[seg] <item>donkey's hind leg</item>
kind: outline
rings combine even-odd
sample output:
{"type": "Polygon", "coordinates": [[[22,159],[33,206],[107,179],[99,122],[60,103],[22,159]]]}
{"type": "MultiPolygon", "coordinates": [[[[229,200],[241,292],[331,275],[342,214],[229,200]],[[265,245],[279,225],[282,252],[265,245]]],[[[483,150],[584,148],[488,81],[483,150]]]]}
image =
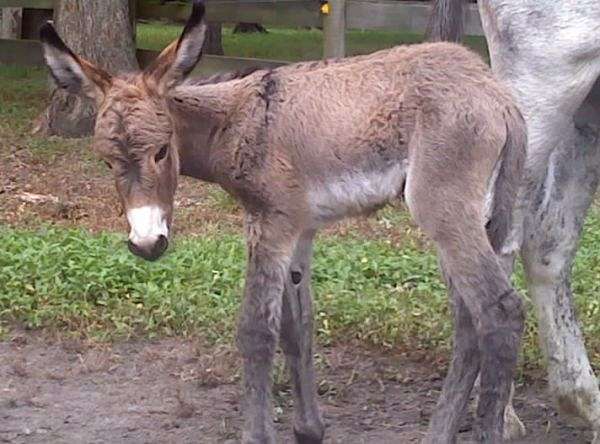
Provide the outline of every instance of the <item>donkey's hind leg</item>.
{"type": "MultiPolygon", "coordinates": [[[[466,138],[462,139],[450,131],[440,134],[439,130],[421,134],[438,139],[434,142],[416,139],[407,179],[406,200],[412,216],[424,232],[436,242],[441,261],[455,291],[470,314],[477,340],[480,357],[481,391],[476,423],[477,439],[487,443],[503,442],[504,411],[508,401],[524,323],[524,319],[521,299],[511,286],[508,277],[490,243],[484,225],[486,177],[490,177],[493,166],[483,164],[481,159],[488,159],[482,152],[488,144],[478,147],[466,138]],[[481,157],[476,163],[468,164],[470,155],[481,157]],[[443,157],[431,152],[445,152],[443,157]],[[444,137],[452,143],[439,140],[444,137]],[[432,190],[432,184],[439,184],[432,190]]],[[[429,437],[430,441],[438,443],[453,443],[456,419],[448,416],[446,424],[434,423],[438,435],[429,437]]],[[[456,405],[463,404],[468,394],[458,397],[449,393],[451,380],[449,381],[439,407],[443,414],[456,405]]],[[[470,376],[468,385],[464,383],[464,389],[470,394],[475,377],[470,376]]]]}
{"type": "Polygon", "coordinates": [[[315,372],[313,361],[313,314],[312,310],[311,279],[312,246],[315,233],[310,231],[303,234],[296,247],[286,282],[282,309],[281,332],[281,346],[286,356],[287,364],[292,377],[295,407],[295,416],[294,431],[297,442],[301,444],[318,444],[322,442],[324,434],[324,426],[319,410],[316,393],[315,372]]]}
{"type": "Polygon", "coordinates": [[[444,442],[454,442],[455,438],[448,439],[448,437],[455,437],[458,432],[461,418],[465,412],[473,384],[479,372],[480,356],[476,332],[469,312],[462,299],[453,286],[452,281],[444,270],[443,263],[441,269],[445,279],[449,292],[454,315],[454,331],[452,360],[437,407],[430,421],[427,443],[444,442]]]}
{"type": "MultiPolygon", "coordinates": [[[[521,300],[512,287],[497,257],[489,244],[483,227],[468,225],[467,220],[478,220],[472,215],[464,214],[464,227],[445,223],[439,224],[432,232],[432,225],[427,222],[422,223],[429,215],[426,208],[431,208],[432,202],[424,203],[423,210],[416,208],[422,206],[413,202],[410,207],[416,220],[437,243],[442,261],[456,291],[467,308],[472,318],[480,354],[481,390],[477,413],[477,439],[487,443],[503,442],[504,411],[508,401],[524,322],[521,300]]],[[[447,394],[452,380],[446,384],[447,389],[442,399],[440,408],[442,412],[451,410],[453,402],[457,406],[465,401],[471,391],[475,376],[469,371],[469,386],[465,383],[463,387],[469,393],[463,393],[461,398],[447,394]]],[[[432,442],[453,442],[454,436],[450,434],[456,430],[456,426],[443,430],[443,434],[429,437],[432,442]]],[[[456,422],[456,418],[446,423],[456,422]]]]}
{"type": "MultiPolygon", "coordinates": [[[[521,300],[511,285],[491,247],[487,250],[474,245],[469,246],[466,239],[458,249],[453,243],[439,242],[439,250],[455,287],[471,315],[477,336],[480,355],[481,388],[477,412],[476,428],[479,440],[493,443],[502,441],[504,428],[504,412],[509,399],[511,387],[524,321],[521,300]]],[[[479,241],[485,241],[486,237],[481,237],[479,241]]]]}

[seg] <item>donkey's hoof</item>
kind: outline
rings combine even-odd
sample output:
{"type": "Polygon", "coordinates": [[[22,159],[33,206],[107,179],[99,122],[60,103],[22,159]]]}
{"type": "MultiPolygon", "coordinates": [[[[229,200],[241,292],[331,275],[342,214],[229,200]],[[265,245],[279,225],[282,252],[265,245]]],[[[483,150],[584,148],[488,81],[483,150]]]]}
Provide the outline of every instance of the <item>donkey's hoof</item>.
{"type": "Polygon", "coordinates": [[[322,427],[320,432],[312,430],[298,430],[295,426],[294,431],[295,440],[297,444],[322,444],[324,437],[324,431],[322,427]]]}
{"type": "Polygon", "coordinates": [[[504,416],[504,425],[503,438],[507,441],[520,439],[526,437],[526,430],[524,425],[515,412],[513,407],[510,403],[505,409],[504,416]]]}

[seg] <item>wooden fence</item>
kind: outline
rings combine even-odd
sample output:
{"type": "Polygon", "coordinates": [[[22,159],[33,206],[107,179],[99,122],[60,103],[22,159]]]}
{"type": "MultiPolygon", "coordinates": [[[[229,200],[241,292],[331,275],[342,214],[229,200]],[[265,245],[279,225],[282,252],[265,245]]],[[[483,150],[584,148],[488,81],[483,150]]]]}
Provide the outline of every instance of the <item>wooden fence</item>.
{"type": "MultiPolygon", "coordinates": [[[[231,23],[246,22],[278,27],[322,27],[324,35],[323,57],[343,57],[346,53],[346,29],[369,29],[405,31],[423,33],[426,26],[429,9],[429,2],[417,1],[370,0],[328,0],[325,7],[319,0],[208,0],[207,5],[207,20],[217,23],[231,23]]],[[[0,0],[0,8],[23,8],[23,23],[18,26],[20,34],[9,39],[0,39],[0,64],[13,64],[27,66],[43,66],[40,43],[36,39],[38,26],[52,16],[55,0],[0,0]]],[[[182,22],[186,20],[190,12],[190,5],[181,3],[154,4],[138,0],[130,0],[134,24],[138,19],[151,20],[161,19],[182,22]]],[[[240,69],[248,66],[271,67],[279,66],[285,63],[281,61],[253,59],[209,55],[204,57],[199,70],[204,73],[208,73],[240,69]]],[[[471,3],[465,13],[465,30],[467,35],[483,35],[477,7],[471,3]]],[[[142,68],[157,55],[156,51],[138,50],[138,58],[142,68]]]]}

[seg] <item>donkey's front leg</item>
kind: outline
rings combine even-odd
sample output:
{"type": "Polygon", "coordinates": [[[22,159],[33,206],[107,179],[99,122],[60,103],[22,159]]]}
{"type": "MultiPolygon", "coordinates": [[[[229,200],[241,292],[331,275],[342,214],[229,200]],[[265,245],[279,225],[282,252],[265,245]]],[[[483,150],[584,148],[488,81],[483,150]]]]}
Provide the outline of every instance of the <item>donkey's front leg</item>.
{"type": "Polygon", "coordinates": [[[261,226],[254,234],[250,234],[248,249],[248,262],[244,298],[239,324],[237,341],[244,363],[244,379],[245,401],[244,412],[245,422],[242,439],[244,444],[266,444],[275,442],[275,434],[272,419],[271,390],[272,386],[271,373],[273,360],[279,334],[281,314],[281,305],[285,279],[289,266],[292,250],[289,239],[280,242],[267,238],[261,226]]]}
{"type": "Polygon", "coordinates": [[[324,426],[319,410],[316,393],[315,374],[312,345],[313,339],[313,322],[312,299],[310,286],[311,276],[312,246],[315,231],[309,231],[304,234],[299,241],[294,253],[287,279],[283,303],[281,333],[281,346],[286,356],[287,364],[291,374],[294,388],[295,416],[294,431],[297,442],[301,444],[318,444],[322,442],[324,433],[324,426]]]}

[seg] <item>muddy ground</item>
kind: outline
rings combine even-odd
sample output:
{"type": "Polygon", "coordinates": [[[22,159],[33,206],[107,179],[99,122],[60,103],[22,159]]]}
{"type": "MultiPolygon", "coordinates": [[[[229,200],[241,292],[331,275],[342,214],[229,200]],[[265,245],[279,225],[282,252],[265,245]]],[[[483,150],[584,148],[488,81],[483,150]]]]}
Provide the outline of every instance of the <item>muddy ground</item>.
{"type": "MultiPolygon", "coordinates": [[[[44,338],[36,333],[17,334],[0,344],[0,443],[234,443],[239,441],[241,424],[239,370],[239,356],[228,346],[208,348],[192,340],[170,339],[153,342],[127,342],[114,345],[95,345],[73,340],[44,338]]],[[[385,354],[363,351],[350,346],[319,349],[318,357],[320,402],[327,425],[327,443],[414,443],[422,439],[441,387],[446,365],[438,360],[391,351],[385,354]]],[[[515,406],[530,433],[522,443],[590,443],[591,434],[568,426],[558,418],[545,393],[543,381],[518,385],[515,406]]],[[[276,372],[274,388],[279,442],[292,443],[291,424],[292,402],[285,372],[280,364],[276,372]]],[[[470,419],[466,417],[458,442],[469,442],[471,437],[470,419]]]]}

